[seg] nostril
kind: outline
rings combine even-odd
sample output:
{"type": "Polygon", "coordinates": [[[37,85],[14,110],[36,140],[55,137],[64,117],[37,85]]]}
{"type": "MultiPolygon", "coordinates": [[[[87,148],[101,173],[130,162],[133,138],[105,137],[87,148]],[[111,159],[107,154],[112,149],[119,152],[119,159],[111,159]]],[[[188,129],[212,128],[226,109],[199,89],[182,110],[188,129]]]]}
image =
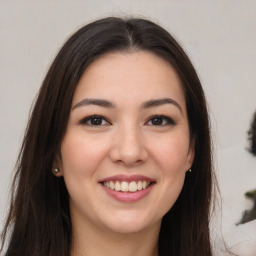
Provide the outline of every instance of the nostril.
{"type": "Polygon", "coordinates": [[[126,136],[126,139],[122,139],[113,145],[114,146],[110,149],[109,156],[111,160],[112,161],[116,163],[121,164],[121,163],[127,166],[131,166],[132,165],[141,163],[146,161],[148,157],[148,153],[146,149],[143,144],[138,141],[140,140],[129,140],[126,136]]]}

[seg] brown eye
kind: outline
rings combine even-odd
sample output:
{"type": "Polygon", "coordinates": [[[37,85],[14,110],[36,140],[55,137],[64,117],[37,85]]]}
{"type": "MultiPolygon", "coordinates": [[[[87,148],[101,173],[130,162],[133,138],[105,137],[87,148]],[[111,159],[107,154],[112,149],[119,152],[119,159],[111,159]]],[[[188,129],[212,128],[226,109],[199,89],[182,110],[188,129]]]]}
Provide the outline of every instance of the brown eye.
{"type": "Polygon", "coordinates": [[[92,125],[101,125],[102,123],[102,118],[93,118],[89,120],[89,123],[92,125]]]}
{"type": "Polygon", "coordinates": [[[110,124],[110,122],[106,120],[103,116],[97,115],[91,115],[93,116],[89,116],[80,121],[80,123],[84,125],[95,126],[101,126],[110,124]]]}
{"type": "Polygon", "coordinates": [[[162,125],[163,123],[163,118],[154,118],[151,120],[152,124],[153,125],[162,125]]]}
{"type": "Polygon", "coordinates": [[[159,116],[154,116],[150,118],[150,119],[147,123],[150,125],[156,126],[171,125],[175,125],[175,122],[169,117],[161,115],[157,115],[159,116]]]}

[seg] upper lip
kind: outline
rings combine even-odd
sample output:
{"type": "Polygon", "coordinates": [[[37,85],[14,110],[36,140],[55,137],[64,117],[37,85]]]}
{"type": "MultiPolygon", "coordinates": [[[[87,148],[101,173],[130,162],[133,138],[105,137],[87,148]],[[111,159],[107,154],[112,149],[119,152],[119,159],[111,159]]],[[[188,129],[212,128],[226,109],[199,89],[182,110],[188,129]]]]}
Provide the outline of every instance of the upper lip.
{"type": "Polygon", "coordinates": [[[155,182],[155,180],[146,176],[140,175],[115,175],[113,176],[112,176],[99,180],[100,183],[110,181],[125,181],[129,182],[136,181],[134,182],[141,181],[147,181],[153,183],[151,182],[155,182]]]}

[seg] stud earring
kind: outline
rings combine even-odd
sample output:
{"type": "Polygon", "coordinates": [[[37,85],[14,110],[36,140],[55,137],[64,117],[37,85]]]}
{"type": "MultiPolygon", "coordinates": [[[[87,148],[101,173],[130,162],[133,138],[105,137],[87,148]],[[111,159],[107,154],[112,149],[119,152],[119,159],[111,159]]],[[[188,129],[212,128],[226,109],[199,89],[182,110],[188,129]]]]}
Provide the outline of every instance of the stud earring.
{"type": "Polygon", "coordinates": [[[192,171],[190,168],[189,170],[190,174],[192,171]]]}
{"type": "Polygon", "coordinates": [[[59,171],[56,167],[54,170],[55,175],[56,174],[60,173],[59,172],[59,171]]]}

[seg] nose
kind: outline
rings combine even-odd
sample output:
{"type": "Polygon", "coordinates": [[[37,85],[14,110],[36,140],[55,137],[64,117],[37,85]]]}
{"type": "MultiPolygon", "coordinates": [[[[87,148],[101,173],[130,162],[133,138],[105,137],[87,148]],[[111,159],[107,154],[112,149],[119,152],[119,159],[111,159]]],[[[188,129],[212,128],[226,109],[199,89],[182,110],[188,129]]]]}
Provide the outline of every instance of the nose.
{"type": "Polygon", "coordinates": [[[110,152],[110,158],[113,162],[122,164],[128,167],[129,167],[145,162],[148,158],[148,152],[146,148],[145,144],[143,141],[143,137],[139,130],[134,128],[135,127],[127,127],[125,128],[120,128],[118,132],[116,132],[114,138],[110,152]]]}

